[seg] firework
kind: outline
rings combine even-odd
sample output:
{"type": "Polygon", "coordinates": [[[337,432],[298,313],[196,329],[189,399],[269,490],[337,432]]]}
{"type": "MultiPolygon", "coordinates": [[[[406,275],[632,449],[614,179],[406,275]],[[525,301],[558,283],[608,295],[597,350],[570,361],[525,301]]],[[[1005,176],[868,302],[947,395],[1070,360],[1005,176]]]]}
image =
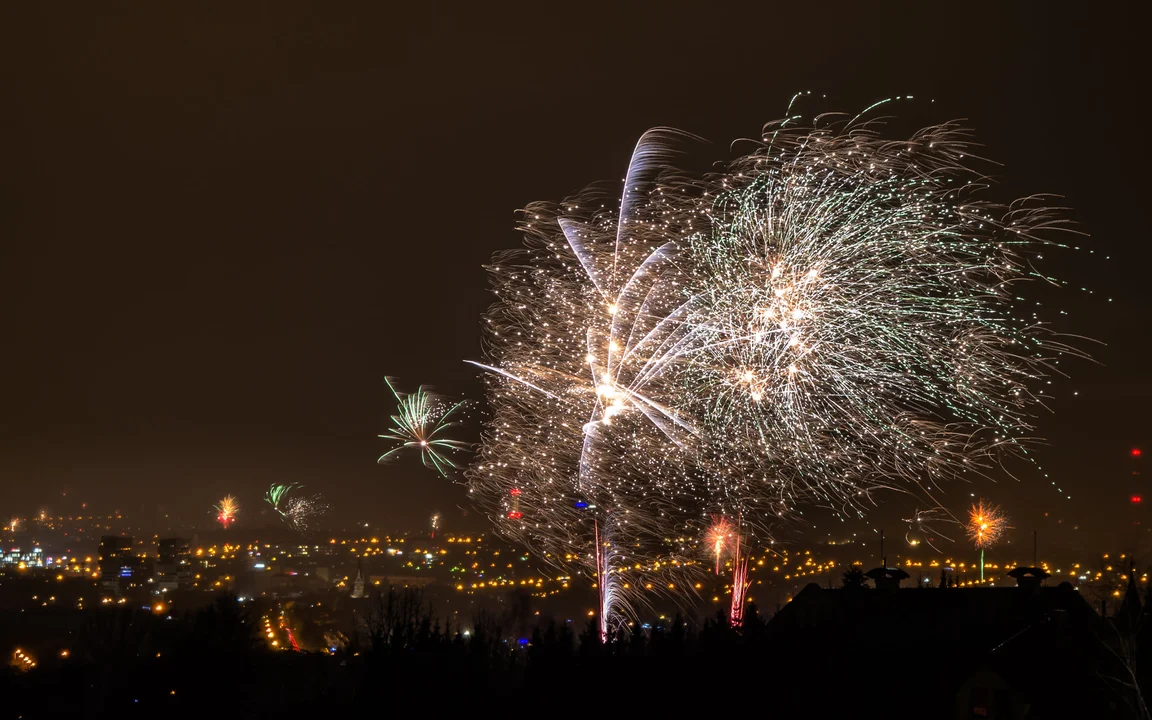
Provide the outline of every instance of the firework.
{"type": "Polygon", "coordinates": [[[239,511],[239,504],[233,496],[228,495],[219,502],[215,507],[217,514],[217,519],[224,528],[228,528],[235,519],[239,511]]]}
{"type": "Polygon", "coordinates": [[[854,517],[873,505],[877,491],[896,488],[930,501],[948,479],[988,471],[1003,455],[1023,451],[1040,397],[1034,393],[1057,355],[1072,351],[1045,334],[1036,318],[1020,314],[1017,281],[1037,277],[1030,256],[1052,242],[1044,232],[1061,225],[1057,212],[1030,201],[1002,208],[979,198],[984,177],[972,168],[968,133],[953,124],[924,129],[901,141],[882,137],[876,124],[830,115],[803,127],[791,113],[788,120],[766,126],[761,146],[715,173],[696,178],[667,168],[676,134],[663,128],[647,132],[637,144],[618,203],[591,189],[557,205],[533,204],[523,214],[524,249],[497,254],[488,270],[497,301],[484,318],[487,398],[493,411],[469,477],[470,491],[489,511],[502,534],[599,579],[602,624],[627,615],[628,593],[609,591],[607,579],[627,564],[640,573],[689,569],[688,549],[669,539],[717,510],[742,516],[751,534],[814,503],[854,517]],[[605,558],[605,533],[628,556],[605,558]]]}
{"type": "Polygon", "coordinates": [[[1007,523],[1008,521],[997,506],[991,505],[982,499],[970,508],[967,529],[968,537],[977,548],[985,548],[997,543],[1004,531],[1008,529],[1007,523]]]}
{"type": "Polygon", "coordinates": [[[657,396],[662,385],[661,356],[647,349],[672,341],[680,326],[664,320],[680,300],[672,236],[658,220],[659,210],[647,199],[673,133],[656,129],[640,139],[628,169],[620,213],[581,214],[583,208],[602,206],[594,192],[558,207],[530,206],[523,227],[529,249],[499,255],[489,270],[500,301],[488,312],[487,362],[476,364],[487,371],[489,402],[494,414],[483,437],[480,457],[469,474],[472,495],[488,506],[504,534],[555,559],[560,566],[596,579],[602,597],[600,618],[602,634],[629,616],[638,588],[667,582],[644,582],[644,574],[689,566],[672,561],[693,549],[668,546],[665,531],[679,511],[677,488],[689,486],[691,439],[696,430],[657,396]],[[644,443],[656,433],[658,442],[644,443]]]}
{"type": "Polygon", "coordinates": [[[923,542],[937,552],[941,551],[933,542],[940,539],[951,542],[952,538],[939,531],[937,526],[947,524],[960,524],[946,509],[940,507],[924,510],[915,510],[910,518],[903,518],[904,522],[908,523],[908,529],[905,534],[905,542],[914,547],[923,542]],[[917,539],[914,534],[921,537],[917,539]]]}
{"type": "Polygon", "coordinates": [[[980,580],[984,581],[984,553],[985,549],[997,543],[1003,534],[1008,528],[1008,518],[1001,513],[1000,508],[981,499],[970,507],[967,528],[967,535],[976,548],[980,550],[980,580]]]}
{"type": "Polygon", "coordinates": [[[290,498],[287,502],[283,515],[286,521],[296,530],[302,532],[309,530],[314,520],[321,515],[328,511],[328,507],[320,494],[309,497],[298,496],[290,498]]]}
{"type": "Polygon", "coordinates": [[[289,497],[294,492],[300,490],[305,486],[297,483],[273,484],[266,493],[265,499],[277,514],[294,529],[302,532],[308,530],[313,520],[327,511],[328,507],[319,493],[310,497],[299,496],[289,497]]]}
{"type": "Polygon", "coordinates": [[[441,516],[439,512],[435,512],[429,517],[430,539],[434,539],[441,523],[441,516]]]}
{"type": "Polygon", "coordinates": [[[9,530],[13,533],[17,531],[20,523],[20,519],[14,516],[10,521],[9,526],[9,530]]]}
{"type": "Polygon", "coordinates": [[[274,483],[270,487],[265,496],[265,500],[272,507],[275,512],[283,517],[285,516],[285,511],[282,507],[290,493],[301,486],[295,483],[282,484],[274,483]]]}
{"type": "Polygon", "coordinates": [[[732,592],[730,608],[730,625],[735,628],[742,627],[746,594],[751,582],[748,578],[749,563],[747,558],[741,557],[740,540],[739,535],[737,535],[734,554],[732,592]]]}
{"type": "Polygon", "coordinates": [[[706,535],[706,545],[715,556],[715,574],[719,576],[722,555],[732,537],[732,525],[722,516],[713,516],[713,523],[709,528],[706,535]]]}
{"type": "Polygon", "coordinates": [[[705,184],[707,225],[682,241],[681,261],[687,276],[686,335],[666,373],[688,391],[675,409],[708,431],[704,452],[734,460],[759,471],[738,483],[741,496],[768,498],[762,509],[809,503],[859,509],[877,489],[899,488],[930,499],[945,480],[989,467],[1003,453],[1018,452],[1031,432],[1031,412],[1040,399],[1032,393],[1061,347],[1042,334],[1031,317],[1016,316],[1016,282],[1033,274],[1026,261],[1027,248],[1043,246],[1037,231],[1056,222],[1052,211],[1024,204],[1002,209],[975,197],[981,180],[961,163],[970,150],[966,133],[951,125],[926,129],[899,143],[882,138],[868,124],[799,128],[771,125],[765,145],[705,184]]]}
{"type": "Polygon", "coordinates": [[[459,468],[452,456],[469,448],[469,443],[444,437],[446,433],[460,424],[455,419],[466,405],[466,400],[451,404],[431,393],[423,385],[414,393],[408,394],[397,391],[390,377],[384,380],[397,401],[397,414],[391,416],[393,427],[378,437],[399,442],[401,444],[384,453],[377,461],[381,463],[405,449],[418,449],[425,466],[434,469],[444,477],[448,477],[448,472],[459,468]]]}
{"type": "Polygon", "coordinates": [[[610,517],[603,523],[593,519],[593,548],[592,559],[595,569],[595,585],[598,596],[598,627],[601,644],[611,640],[612,634],[627,621],[627,614],[634,604],[643,600],[630,591],[633,586],[624,579],[624,552],[617,540],[619,529],[614,522],[615,518],[610,517]]]}

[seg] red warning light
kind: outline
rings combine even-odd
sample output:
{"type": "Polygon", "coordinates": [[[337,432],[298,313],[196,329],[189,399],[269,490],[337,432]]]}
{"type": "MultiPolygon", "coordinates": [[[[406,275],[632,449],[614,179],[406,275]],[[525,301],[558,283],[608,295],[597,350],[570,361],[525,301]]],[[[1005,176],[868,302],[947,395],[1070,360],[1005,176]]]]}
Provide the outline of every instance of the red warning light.
{"type": "Polygon", "coordinates": [[[1131,456],[1136,458],[1141,457],[1143,451],[1139,448],[1133,448],[1131,451],[1131,456]]]}
{"type": "Polygon", "coordinates": [[[1142,501],[1142,497],[1139,495],[1132,495],[1131,498],[1131,502],[1134,504],[1140,504],[1142,501]]]}
{"type": "Polygon", "coordinates": [[[519,507],[519,498],[521,494],[521,488],[511,488],[510,493],[513,499],[512,502],[512,507],[510,511],[507,515],[508,518],[516,520],[521,519],[523,515],[519,507]]]}

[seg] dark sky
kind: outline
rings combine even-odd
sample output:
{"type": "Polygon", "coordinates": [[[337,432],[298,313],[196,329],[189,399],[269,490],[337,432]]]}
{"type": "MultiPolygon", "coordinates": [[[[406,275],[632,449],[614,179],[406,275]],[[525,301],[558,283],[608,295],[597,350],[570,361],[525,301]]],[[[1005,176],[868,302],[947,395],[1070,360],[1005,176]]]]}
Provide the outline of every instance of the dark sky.
{"type": "MultiPolygon", "coordinates": [[[[377,467],[389,404],[384,375],[478,397],[479,383],[462,359],[479,357],[479,314],[489,302],[482,265],[495,250],[515,246],[515,210],[536,199],[556,199],[594,180],[619,178],[637,134],[654,124],[679,127],[711,139],[716,159],[727,157],[727,143],[780,116],[796,89],[830,96],[824,109],[854,110],[895,93],[937,99],[917,120],[967,119],[1002,168],[995,198],[1040,191],[1063,194],[1098,254],[1056,259],[1049,269],[1115,299],[1110,305],[1071,291],[1058,299],[1072,314],[1067,326],[1108,343],[1093,352],[1104,366],[1074,365],[1075,382],[1056,384],[1055,415],[1040,422],[1052,445],[1038,456],[1076,498],[1058,509],[1079,523],[1127,508],[1129,447],[1149,442],[1149,310],[1144,68],[1137,61],[1135,19],[1087,5],[1000,3],[753,3],[741,9],[666,2],[632,8],[584,4],[278,3],[8,3],[0,13],[0,317],[3,333],[0,414],[0,513],[29,513],[42,506],[70,511],[79,499],[148,516],[161,507],[200,520],[219,496],[232,492],[252,511],[270,481],[301,481],[330,497],[336,519],[413,524],[434,508],[452,512],[465,494],[412,462],[377,467]]],[[[1056,498],[1033,476],[1001,496],[1019,514],[1025,496],[1046,509],[1056,498]]]]}

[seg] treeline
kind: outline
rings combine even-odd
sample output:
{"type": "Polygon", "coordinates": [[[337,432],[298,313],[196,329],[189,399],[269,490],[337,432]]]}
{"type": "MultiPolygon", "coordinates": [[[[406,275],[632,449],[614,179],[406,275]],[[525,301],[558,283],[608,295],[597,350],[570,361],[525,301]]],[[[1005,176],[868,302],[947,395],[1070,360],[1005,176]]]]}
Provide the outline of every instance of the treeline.
{"type": "MultiPolygon", "coordinates": [[[[766,622],[752,605],[739,632],[731,627],[725,612],[699,622],[677,615],[664,621],[623,626],[602,642],[595,617],[581,627],[549,619],[537,623],[525,639],[507,631],[514,618],[481,612],[472,618],[469,630],[436,619],[418,593],[389,591],[376,596],[367,618],[365,638],[357,638],[352,647],[366,650],[352,666],[366,679],[383,675],[402,686],[420,690],[441,683],[445,672],[452,678],[453,692],[479,693],[479,699],[498,693],[523,699],[546,700],[565,686],[573,691],[597,687],[601,697],[622,691],[612,678],[633,684],[670,679],[687,671],[696,675],[693,682],[710,674],[731,680],[750,667],[739,665],[743,656],[749,656],[766,641],[766,622]]],[[[370,683],[357,683],[357,688],[366,689],[370,683]]]]}
{"type": "Polygon", "coordinates": [[[466,627],[437,615],[418,590],[389,590],[375,595],[359,627],[336,653],[289,652],[271,649],[260,635],[260,618],[272,609],[222,596],[212,606],[172,619],[136,608],[91,610],[67,658],[44,658],[31,672],[5,667],[2,678],[5,717],[154,717],[215,716],[240,718],[313,716],[338,711],[358,712],[399,705],[421,707],[434,714],[489,706],[493,702],[554,702],[595,689],[601,699],[682,673],[690,666],[708,667],[701,658],[725,658],[723,662],[738,662],[734,654],[763,634],[765,624],[753,608],[740,634],[730,628],[723,615],[698,623],[679,616],[661,624],[623,628],[603,644],[594,619],[578,629],[572,623],[546,620],[534,626],[525,642],[506,631],[515,623],[513,617],[479,612],[466,627]]]}
{"type": "MultiPolygon", "coordinates": [[[[523,614],[479,614],[461,623],[438,615],[418,590],[391,590],[374,595],[336,653],[273,650],[260,635],[261,619],[274,608],[223,597],[212,606],[173,620],[144,611],[124,609],[91,612],[69,656],[25,672],[7,668],[2,681],[2,717],[231,718],[365,716],[418,713],[432,717],[484,717],[521,712],[528,716],[640,712],[680,717],[700,709],[714,713],[733,708],[772,715],[954,718],[958,688],[990,666],[1002,673],[1032,666],[1043,683],[1032,690],[1030,717],[1063,717],[1070,708],[1099,717],[1142,717],[1105,679],[1125,677],[1110,649],[1072,623],[1059,628],[1060,618],[1040,621],[1006,639],[991,635],[973,642],[981,627],[921,626],[918,634],[907,634],[908,627],[836,622],[775,629],[751,606],[739,631],[731,628],[724,612],[701,620],[681,616],[623,627],[603,643],[594,618],[582,625],[543,619],[526,627],[523,614]]],[[[864,604],[874,591],[847,589],[864,604]]]]}

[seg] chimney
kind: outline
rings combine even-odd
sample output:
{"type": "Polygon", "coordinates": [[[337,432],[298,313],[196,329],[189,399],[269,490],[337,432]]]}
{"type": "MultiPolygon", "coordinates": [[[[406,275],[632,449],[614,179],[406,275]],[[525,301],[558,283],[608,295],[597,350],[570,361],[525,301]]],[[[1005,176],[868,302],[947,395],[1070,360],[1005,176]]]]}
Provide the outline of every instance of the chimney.
{"type": "Polygon", "coordinates": [[[901,569],[897,568],[878,567],[866,572],[865,576],[873,580],[877,590],[895,590],[899,588],[902,580],[906,579],[910,576],[901,569]]]}
{"type": "Polygon", "coordinates": [[[1024,589],[1035,589],[1040,587],[1043,580],[1048,578],[1049,574],[1043,570],[1037,567],[1030,567],[1020,566],[1008,572],[1007,575],[1016,579],[1018,587],[1024,589]]]}

